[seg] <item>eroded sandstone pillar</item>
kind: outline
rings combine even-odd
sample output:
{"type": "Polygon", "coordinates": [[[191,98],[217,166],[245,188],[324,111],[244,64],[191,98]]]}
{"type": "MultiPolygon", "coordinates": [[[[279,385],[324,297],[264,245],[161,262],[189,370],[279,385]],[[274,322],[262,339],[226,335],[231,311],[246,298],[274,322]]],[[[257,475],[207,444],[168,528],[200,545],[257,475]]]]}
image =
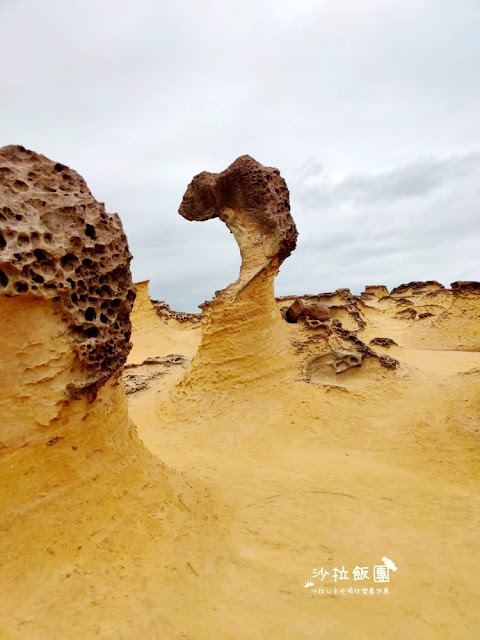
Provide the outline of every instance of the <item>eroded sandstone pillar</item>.
{"type": "Polygon", "coordinates": [[[117,380],[130,348],[130,313],[135,296],[129,265],[131,256],[119,217],[106,213],[104,205],[95,200],[81,176],[67,167],[18,145],[0,148],[0,318],[2,329],[2,347],[0,353],[0,371],[2,427],[0,440],[4,446],[23,443],[60,419],[69,403],[93,401],[99,390],[109,381],[117,380]]]}
{"type": "Polygon", "coordinates": [[[290,211],[288,187],[277,169],[263,166],[249,156],[242,156],[220,174],[202,172],[194,178],[188,187],[178,212],[186,219],[200,221],[219,217],[232,232],[239,246],[242,262],[238,280],[216,295],[213,301],[204,306],[201,346],[183,383],[183,387],[194,386],[204,387],[247,384],[267,375],[272,382],[284,374],[292,348],[287,336],[282,318],[274,299],[274,279],[282,263],[296,247],[297,231],[290,211]]]}

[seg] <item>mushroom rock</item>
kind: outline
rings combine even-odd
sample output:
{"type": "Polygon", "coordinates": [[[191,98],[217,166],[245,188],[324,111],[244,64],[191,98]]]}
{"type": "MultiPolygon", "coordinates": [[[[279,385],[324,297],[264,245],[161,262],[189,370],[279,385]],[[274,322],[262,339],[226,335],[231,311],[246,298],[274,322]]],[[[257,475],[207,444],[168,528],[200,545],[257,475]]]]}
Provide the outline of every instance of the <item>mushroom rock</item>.
{"type": "Polygon", "coordinates": [[[238,280],[217,294],[212,302],[203,305],[202,332],[201,345],[190,370],[182,382],[183,387],[196,384],[222,385],[228,382],[245,384],[267,375],[271,383],[277,375],[283,375],[287,366],[286,353],[294,354],[274,295],[274,279],[282,263],[296,247],[297,231],[290,213],[289,191],[278,169],[263,166],[249,156],[242,156],[220,174],[205,172],[196,175],[185,192],[179,211],[184,218],[194,221],[202,221],[217,217],[225,223],[233,234],[239,246],[242,261],[238,280]]]}
{"type": "Polygon", "coordinates": [[[94,199],[83,179],[73,170],[20,146],[8,146],[0,149],[0,315],[5,338],[0,357],[0,379],[2,386],[2,445],[9,446],[44,437],[42,429],[61,422],[68,413],[69,402],[87,397],[82,406],[89,406],[102,386],[109,382],[109,396],[118,396],[118,410],[126,425],[126,404],[121,405],[125,394],[119,389],[118,376],[130,349],[130,313],[135,295],[129,268],[131,257],[119,217],[105,213],[104,205],[94,199]]]}
{"type": "Polygon", "coordinates": [[[31,306],[34,298],[44,306],[49,306],[62,320],[66,335],[76,357],[64,398],[79,398],[85,390],[97,387],[105,382],[124,364],[131,346],[129,339],[131,330],[129,316],[135,296],[129,268],[131,256],[118,214],[106,214],[104,205],[95,200],[81,176],[67,167],[19,146],[8,146],[0,149],[0,293],[5,316],[17,313],[13,310],[31,306]]]}

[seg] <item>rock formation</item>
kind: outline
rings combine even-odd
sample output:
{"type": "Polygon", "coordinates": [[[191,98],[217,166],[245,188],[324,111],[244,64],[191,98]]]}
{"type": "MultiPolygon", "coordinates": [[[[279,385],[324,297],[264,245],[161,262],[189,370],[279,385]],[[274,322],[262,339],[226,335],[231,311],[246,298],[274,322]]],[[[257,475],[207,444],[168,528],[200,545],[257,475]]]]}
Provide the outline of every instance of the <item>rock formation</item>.
{"type": "MultiPolygon", "coordinates": [[[[193,498],[208,511],[207,500],[161,463],[142,444],[128,415],[122,371],[130,346],[130,312],[135,295],[129,268],[131,258],[119,216],[105,213],[104,206],[96,201],[79,175],[67,167],[16,145],[0,149],[0,317],[4,338],[0,355],[0,370],[2,430],[0,436],[0,558],[1,638],[172,637],[174,610],[183,611],[182,601],[159,616],[164,601],[180,597],[189,578],[183,559],[185,555],[198,567],[198,533],[169,547],[167,542],[192,529],[192,515],[181,505],[171,483],[175,483],[185,502],[193,498]],[[172,575],[168,563],[173,562],[178,581],[172,575]],[[168,513],[168,522],[160,519],[168,513]]],[[[178,359],[147,364],[152,371],[176,364],[178,359]]],[[[196,585],[188,585],[189,599],[196,585]]],[[[161,322],[152,307],[152,313],[160,326],[161,322]]],[[[210,526],[202,519],[202,531],[210,526]]]]}
{"type": "Polygon", "coordinates": [[[389,338],[380,337],[376,337],[371,340],[370,340],[369,344],[372,345],[382,346],[386,348],[390,348],[392,346],[397,346],[397,343],[393,340],[389,338]]]}
{"type": "Polygon", "coordinates": [[[302,299],[298,298],[292,303],[292,305],[286,309],[285,318],[289,323],[296,323],[300,317],[309,317],[321,321],[327,321],[331,319],[330,309],[327,305],[319,303],[308,305],[305,304],[302,299]]]}
{"type": "Polygon", "coordinates": [[[203,320],[201,344],[190,371],[183,382],[183,386],[206,383],[214,377],[215,385],[221,385],[227,380],[244,384],[255,380],[258,375],[258,361],[265,367],[261,374],[272,380],[286,370],[285,353],[292,351],[284,325],[274,297],[273,282],[281,264],[296,247],[297,232],[290,210],[288,189],[278,170],[261,165],[249,156],[242,156],[220,174],[204,172],[196,176],[187,188],[178,212],[188,220],[202,221],[218,217],[228,226],[239,246],[242,262],[238,280],[217,294],[213,302],[203,305],[203,320]]]}
{"type": "Polygon", "coordinates": [[[476,281],[456,281],[451,283],[451,287],[452,291],[456,293],[469,291],[468,292],[476,291],[476,292],[480,291],[480,282],[476,281]]]}
{"type": "Polygon", "coordinates": [[[75,171],[20,146],[10,146],[0,149],[0,291],[4,305],[11,306],[10,298],[20,298],[28,305],[32,297],[52,302],[68,328],[68,335],[78,360],[68,386],[72,397],[78,397],[84,390],[104,382],[123,365],[130,349],[130,313],[135,296],[129,268],[131,257],[120,220],[116,214],[108,215],[103,205],[94,199],[85,182],[75,171]]]}
{"type": "Polygon", "coordinates": [[[187,219],[200,221],[218,217],[227,224],[239,244],[242,262],[238,280],[217,294],[212,303],[203,304],[201,344],[189,370],[177,390],[214,388],[226,390],[256,382],[261,376],[271,384],[298,376],[300,370],[308,381],[312,379],[312,361],[316,371],[325,369],[336,374],[361,365],[366,356],[388,368],[398,365],[394,359],[380,356],[354,334],[365,326],[359,305],[363,302],[347,289],[313,296],[274,299],[273,281],[282,262],[295,247],[297,234],[289,209],[288,190],[277,169],[264,167],[248,156],[243,156],[221,173],[215,174],[204,172],[196,176],[188,187],[178,212],[187,219]],[[283,301],[289,302],[289,306],[280,306],[283,301]]]}
{"type": "Polygon", "coordinates": [[[201,321],[201,313],[195,313],[179,312],[171,309],[169,305],[164,300],[152,300],[152,303],[160,319],[170,326],[175,326],[176,328],[185,327],[190,328],[195,325],[198,325],[201,321]]]}
{"type": "Polygon", "coordinates": [[[389,296],[388,288],[384,285],[367,285],[361,295],[362,298],[367,300],[376,298],[380,299],[383,297],[389,296]]]}
{"type": "Polygon", "coordinates": [[[408,292],[412,293],[432,291],[439,291],[444,290],[444,286],[436,281],[431,280],[429,281],[416,281],[400,285],[392,289],[390,295],[395,295],[402,294],[404,295],[408,292]]]}
{"type": "Polygon", "coordinates": [[[131,316],[132,326],[137,336],[142,336],[136,341],[128,359],[129,364],[139,364],[149,357],[164,357],[178,352],[180,341],[182,350],[186,347],[185,353],[191,357],[198,347],[200,322],[180,322],[175,319],[175,313],[158,314],[158,309],[149,297],[149,281],[147,280],[135,284],[136,292],[136,298],[131,316]],[[159,351],[159,341],[161,346],[159,351]]]}

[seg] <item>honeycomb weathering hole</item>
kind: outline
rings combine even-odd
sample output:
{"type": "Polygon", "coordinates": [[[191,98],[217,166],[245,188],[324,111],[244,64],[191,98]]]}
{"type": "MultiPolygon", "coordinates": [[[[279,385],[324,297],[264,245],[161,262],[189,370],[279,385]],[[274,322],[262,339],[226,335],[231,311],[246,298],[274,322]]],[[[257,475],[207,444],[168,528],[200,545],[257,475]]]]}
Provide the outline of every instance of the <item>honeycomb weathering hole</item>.
{"type": "Polygon", "coordinates": [[[65,165],[53,162],[45,157],[16,145],[0,148],[0,204],[0,288],[3,295],[11,296],[32,294],[54,301],[70,329],[70,335],[81,365],[73,386],[80,390],[102,383],[124,364],[130,348],[129,340],[131,329],[129,317],[135,295],[129,267],[131,256],[119,217],[105,212],[104,205],[94,199],[82,177],[65,165]]]}

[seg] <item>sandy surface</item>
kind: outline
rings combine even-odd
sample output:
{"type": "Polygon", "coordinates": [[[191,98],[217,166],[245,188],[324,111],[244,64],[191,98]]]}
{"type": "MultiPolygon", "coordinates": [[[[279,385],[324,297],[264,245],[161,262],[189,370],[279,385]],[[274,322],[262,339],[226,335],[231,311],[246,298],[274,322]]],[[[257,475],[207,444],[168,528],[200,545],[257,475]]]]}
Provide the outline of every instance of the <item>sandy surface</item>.
{"type": "MultiPolygon", "coordinates": [[[[478,337],[479,297],[446,297],[436,315],[416,321],[396,319],[398,308],[392,301],[370,301],[361,308],[367,326],[360,334],[364,342],[376,336],[393,338],[398,346],[376,349],[399,359],[400,367],[391,371],[368,359],[362,366],[309,383],[302,379],[300,359],[290,361],[283,381],[256,380],[254,384],[226,388],[221,381],[199,393],[179,395],[177,384],[183,373],[180,366],[151,381],[149,388],[129,396],[129,411],[146,446],[169,466],[183,472],[193,486],[205,485],[215,494],[214,513],[227,529],[224,561],[215,567],[216,547],[195,580],[209,595],[210,606],[195,621],[186,609],[184,625],[186,637],[197,638],[417,638],[480,638],[480,616],[476,602],[480,593],[480,579],[474,568],[479,555],[478,520],[480,355],[478,337]],[[372,583],[372,571],[385,555],[394,561],[399,571],[390,573],[388,584],[372,583]],[[370,581],[353,581],[354,567],[369,567],[370,581]],[[332,580],[333,567],[348,569],[350,580],[332,580]],[[375,593],[340,593],[340,588],[365,588],[375,587],[375,593]],[[324,579],[312,579],[313,569],[330,571],[324,579]],[[462,328],[461,343],[456,346],[455,326],[462,328]],[[303,587],[310,578],[315,587],[303,587]]],[[[151,355],[162,356],[172,352],[172,343],[159,333],[151,355]]],[[[179,331],[175,353],[190,354],[191,338],[179,331]]],[[[284,329],[294,341],[303,328],[285,323],[284,329]]],[[[203,540],[202,518],[195,520],[196,535],[203,540]]],[[[422,295],[416,295],[413,306],[424,308],[422,295]]]]}
{"type": "MultiPolygon", "coordinates": [[[[259,358],[243,381],[214,371],[204,361],[203,376],[185,385],[200,338],[199,325],[183,325],[181,330],[158,318],[148,302],[146,284],[140,292],[133,314],[133,349],[124,375],[145,383],[127,396],[129,415],[135,426],[128,422],[121,380],[113,379],[102,389],[91,410],[77,403],[78,420],[62,415],[38,437],[2,456],[2,481],[15,489],[2,495],[0,639],[230,639],[315,640],[319,638],[378,639],[477,640],[480,636],[478,555],[480,387],[479,295],[439,294],[434,315],[414,320],[397,317],[400,305],[392,298],[366,300],[359,306],[365,326],[357,335],[367,344],[374,337],[391,337],[398,345],[374,348],[400,361],[396,369],[383,368],[375,358],[364,358],[362,365],[337,374],[325,366],[306,376],[304,367],[321,344],[304,324],[275,323],[283,350],[275,366],[259,358]],[[387,556],[399,569],[389,574],[389,583],[373,583],[373,569],[387,556]],[[370,580],[352,580],[356,566],[367,567],[370,580]],[[349,580],[333,580],[334,567],[347,569],[349,580]],[[149,357],[162,360],[142,365],[149,357]],[[330,575],[312,577],[322,569],[330,575]],[[184,358],[164,359],[174,353],[184,358]]],[[[238,332],[238,348],[253,357],[248,332],[238,332]]],[[[337,315],[354,328],[356,322],[338,299],[337,315]]],[[[425,308],[425,294],[409,296],[412,308],[425,308]]]]}

